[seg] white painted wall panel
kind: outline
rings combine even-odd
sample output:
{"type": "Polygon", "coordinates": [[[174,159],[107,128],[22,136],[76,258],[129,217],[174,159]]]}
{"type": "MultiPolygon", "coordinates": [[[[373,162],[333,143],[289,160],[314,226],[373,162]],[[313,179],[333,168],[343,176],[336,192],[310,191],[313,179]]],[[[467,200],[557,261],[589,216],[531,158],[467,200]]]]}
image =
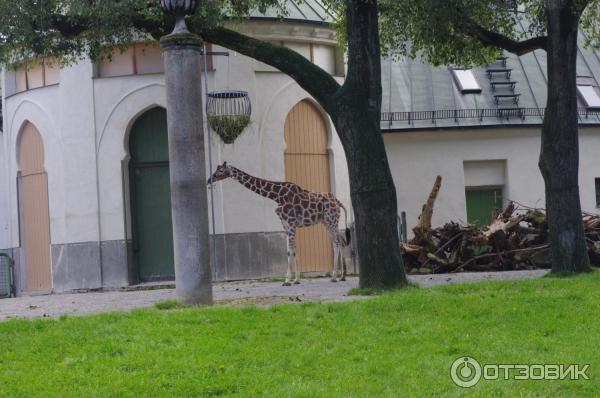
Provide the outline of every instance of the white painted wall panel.
{"type": "Polygon", "coordinates": [[[489,161],[465,161],[464,163],[465,187],[489,186],[501,186],[505,185],[505,174],[506,164],[504,160],[491,160],[489,161]]]}
{"type": "Polygon", "coordinates": [[[134,65],[133,61],[134,57],[134,51],[131,47],[122,53],[120,50],[114,52],[110,61],[108,59],[100,62],[98,67],[99,69],[99,76],[101,77],[124,76],[134,74],[134,65]]]}
{"type": "Polygon", "coordinates": [[[135,45],[137,74],[162,73],[164,72],[164,60],[162,56],[162,51],[158,45],[150,45],[137,44],[135,45]]]}
{"type": "Polygon", "coordinates": [[[61,135],[65,188],[62,199],[66,207],[63,216],[66,230],[63,239],[54,243],[64,243],[97,241],[99,237],[95,143],[94,112],[93,67],[89,61],[76,64],[61,71],[61,80],[58,98],[60,102],[60,129],[57,133],[61,135]]]}
{"type": "Polygon", "coordinates": [[[335,47],[327,45],[323,45],[313,44],[313,63],[320,67],[332,75],[336,73],[336,68],[335,47]]]}
{"type": "Polygon", "coordinates": [[[0,191],[0,249],[8,248],[12,247],[10,240],[9,222],[10,210],[8,199],[8,173],[7,166],[8,166],[6,150],[7,142],[6,138],[7,134],[0,133],[0,187],[4,187],[0,191]]]}
{"type": "Polygon", "coordinates": [[[45,67],[45,85],[49,85],[58,84],[60,81],[60,67],[59,65],[55,63],[56,64],[46,64],[45,67]]]}
{"type": "Polygon", "coordinates": [[[289,42],[285,42],[284,45],[289,48],[295,51],[306,58],[310,60],[311,51],[310,50],[310,45],[309,43],[289,42]]]}
{"type": "Polygon", "coordinates": [[[33,66],[29,67],[26,72],[27,78],[28,89],[38,88],[43,86],[43,65],[33,66]]]}

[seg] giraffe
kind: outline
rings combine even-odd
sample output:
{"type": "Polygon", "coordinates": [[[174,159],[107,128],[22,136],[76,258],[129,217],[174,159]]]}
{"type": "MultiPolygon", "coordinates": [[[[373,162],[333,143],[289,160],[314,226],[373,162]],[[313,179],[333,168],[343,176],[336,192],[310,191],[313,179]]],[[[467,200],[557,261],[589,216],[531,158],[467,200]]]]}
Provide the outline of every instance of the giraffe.
{"type": "MultiPolygon", "coordinates": [[[[228,178],[232,178],[248,189],[258,194],[276,202],[278,206],[275,212],[280,219],[287,236],[288,262],[286,278],[282,286],[290,286],[292,275],[292,261],[295,265],[295,277],[294,284],[300,284],[300,261],[296,252],[296,228],[323,223],[334,243],[334,262],[331,277],[331,282],[337,282],[338,270],[338,258],[341,254],[341,248],[348,243],[349,232],[347,228],[345,236],[338,231],[338,225],[340,214],[340,208],[344,210],[346,225],[347,223],[347,211],[340,201],[331,193],[312,192],[304,189],[292,182],[284,182],[270,181],[252,176],[224,162],[219,166],[207,182],[209,186],[214,183],[228,178]]],[[[341,268],[341,281],[345,281],[346,269],[345,264],[341,268]]]]}

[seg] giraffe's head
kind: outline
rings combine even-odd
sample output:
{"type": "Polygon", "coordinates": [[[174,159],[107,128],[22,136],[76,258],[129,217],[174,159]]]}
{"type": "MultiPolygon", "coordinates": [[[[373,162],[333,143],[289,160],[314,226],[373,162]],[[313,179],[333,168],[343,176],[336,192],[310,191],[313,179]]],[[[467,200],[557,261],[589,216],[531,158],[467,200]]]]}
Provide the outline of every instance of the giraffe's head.
{"type": "Polygon", "coordinates": [[[210,178],[208,179],[207,184],[210,185],[214,183],[225,179],[231,177],[232,173],[232,166],[228,165],[227,166],[227,162],[222,163],[224,164],[218,166],[216,170],[210,178]]]}

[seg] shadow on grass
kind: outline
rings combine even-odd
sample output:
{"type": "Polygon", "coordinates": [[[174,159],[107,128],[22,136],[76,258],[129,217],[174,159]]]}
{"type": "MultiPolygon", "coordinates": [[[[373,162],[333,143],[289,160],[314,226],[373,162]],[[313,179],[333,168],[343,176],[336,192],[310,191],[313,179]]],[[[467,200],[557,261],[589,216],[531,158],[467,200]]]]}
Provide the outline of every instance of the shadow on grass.
{"type": "Polygon", "coordinates": [[[542,277],[545,278],[550,278],[550,279],[554,278],[558,279],[573,278],[577,277],[581,275],[598,272],[598,268],[594,266],[593,266],[589,270],[581,272],[577,272],[567,271],[556,272],[552,271],[542,277]]]}
{"type": "Polygon", "coordinates": [[[165,299],[167,300],[162,300],[155,303],[154,307],[159,310],[169,310],[185,308],[189,307],[189,305],[185,304],[178,300],[172,299],[165,299]]]}

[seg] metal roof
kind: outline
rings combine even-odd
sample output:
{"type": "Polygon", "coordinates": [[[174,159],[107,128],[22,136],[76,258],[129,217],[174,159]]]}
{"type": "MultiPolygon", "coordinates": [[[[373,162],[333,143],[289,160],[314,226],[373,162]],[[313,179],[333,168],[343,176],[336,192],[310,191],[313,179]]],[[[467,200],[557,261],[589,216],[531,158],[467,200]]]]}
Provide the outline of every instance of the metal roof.
{"type": "MultiPolygon", "coordinates": [[[[283,19],[288,21],[329,24],[334,22],[335,18],[334,12],[324,5],[321,1],[315,0],[290,0],[286,2],[286,11],[283,19]]],[[[252,12],[249,16],[253,19],[281,19],[280,11],[277,8],[271,7],[263,14],[257,11],[252,12]]]]}
{"type": "MultiPolygon", "coordinates": [[[[383,91],[382,112],[382,129],[390,131],[422,129],[508,125],[541,125],[547,97],[547,84],[546,51],[538,50],[522,56],[506,53],[503,58],[491,64],[471,69],[481,89],[481,93],[461,93],[449,66],[435,67],[420,59],[407,58],[397,61],[390,59],[382,59],[382,87],[383,91]]],[[[583,48],[584,35],[580,31],[577,65],[577,76],[589,76],[598,93],[600,80],[600,54],[592,49],[583,48]]],[[[586,109],[584,102],[578,98],[580,108],[579,119],[581,125],[600,124],[600,112],[586,109]]]]}

